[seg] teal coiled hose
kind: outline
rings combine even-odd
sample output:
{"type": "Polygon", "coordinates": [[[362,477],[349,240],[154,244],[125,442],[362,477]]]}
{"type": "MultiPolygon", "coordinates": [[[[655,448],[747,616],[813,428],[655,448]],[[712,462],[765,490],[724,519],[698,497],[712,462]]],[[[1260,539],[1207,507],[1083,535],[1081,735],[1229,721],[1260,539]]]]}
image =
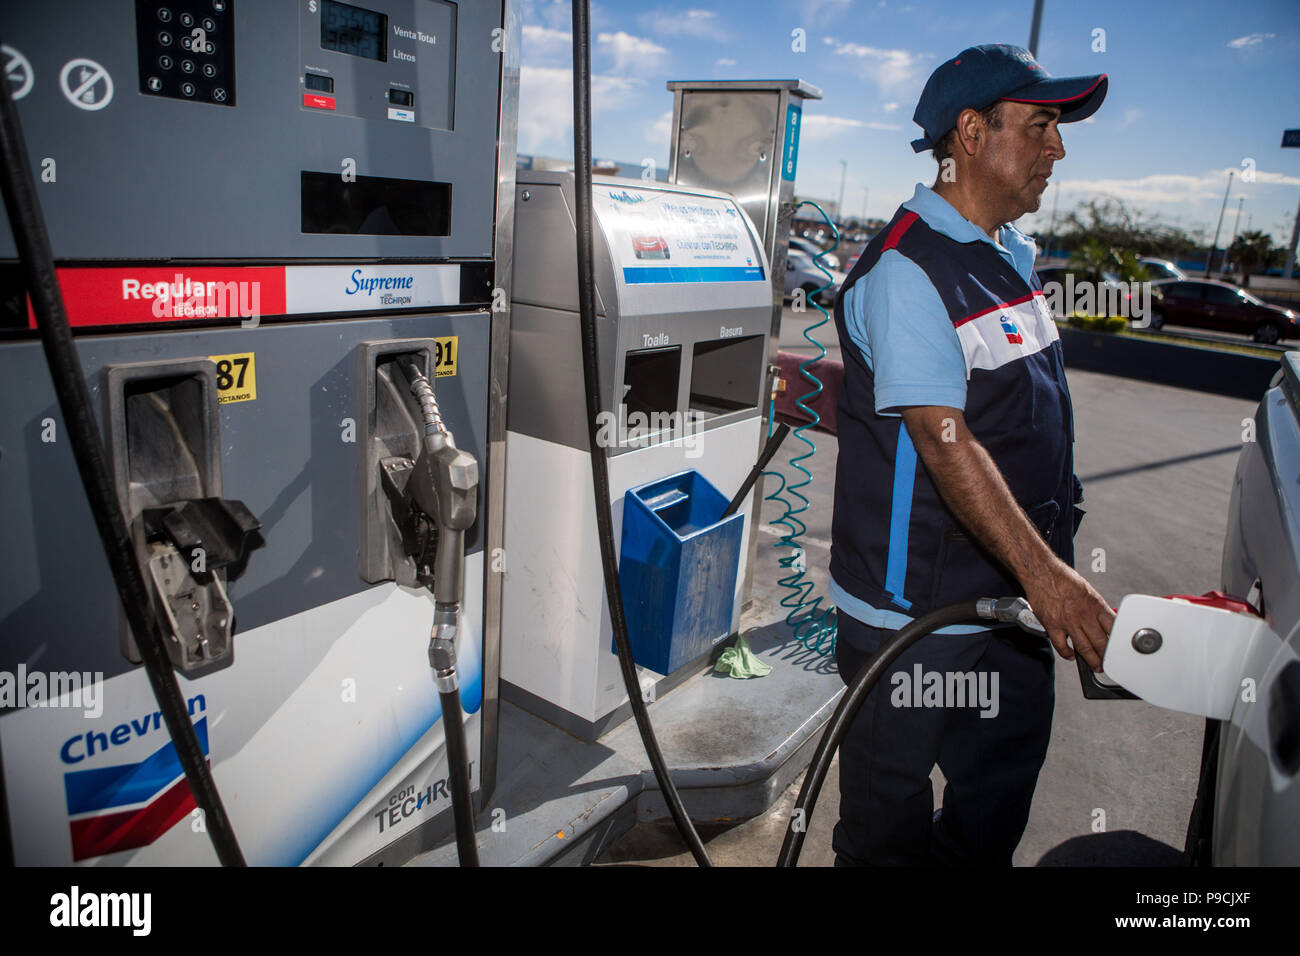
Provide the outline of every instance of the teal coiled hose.
{"type": "MultiPolygon", "coordinates": [[[[813,475],[802,463],[817,453],[816,443],[804,433],[820,424],[820,415],[806,403],[822,394],[823,384],[810,369],[811,365],[825,357],[826,349],[812,333],[830,321],[830,315],[815,299],[831,286],[834,279],[819,260],[839,244],[840,235],[831,219],[815,202],[803,201],[795,207],[812,206],[824,217],[835,238],[831,248],[814,257],[813,262],[827,277],[827,283],[810,294],[809,299],[824,318],[804,329],[803,336],[819,352],[800,364],[800,373],[813,387],[798,398],[795,404],[810,420],[796,427],[792,433],[807,446],[807,451],[790,456],[789,465],[805,477],[789,485],[784,475],[775,471],[764,472],[764,476],[776,479],[780,485],[763,499],[784,506],[785,512],[770,523],[774,526],[784,526],[786,532],[773,547],[789,549],[790,553],[778,559],[780,566],[794,572],[778,580],[778,584],[790,591],[779,603],[789,610],[785,621],[793,630],[795,637],[804,647],[817,653],[831,655],[834,651],[837,628],[837,615],[835,606],[822,607],[823,596],[813,596],[814,582],[806,579],[806,560],[799,542],[808,529],[798,516],[810,508],[810,501],[800,490],[812,483],[813,475]],[[786,497],[786,493],[798,500],[797,507],[786,497]]],[[[769,438],[775,423],[775,403],[773,399],[769,417],[769,438]]]]}

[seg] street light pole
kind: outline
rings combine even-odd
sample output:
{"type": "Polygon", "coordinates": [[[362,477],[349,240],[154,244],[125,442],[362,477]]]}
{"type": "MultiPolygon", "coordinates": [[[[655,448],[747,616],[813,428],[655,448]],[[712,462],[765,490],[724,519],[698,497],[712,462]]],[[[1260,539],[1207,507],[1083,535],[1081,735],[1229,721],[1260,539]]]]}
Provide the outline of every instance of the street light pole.
{"type": "Polygon", "coordinates": [[[1059,198],[1059,183],[1055,183],[1053,207],[1049,225],[1047,248],[1046,253],[1047,257],[1051,257],[1051,249],[1054,239],[1054,224],[1057,212],[1057,205],[1059,198]]]}
{"type": "Polygon", "coordinates": [[[1228,197],[1230,190],[1232,178],[1235,170],[1230,170],[1227,185],[1213,241],[1208,253],[1204,273],[1204,277],[1208,279],[1210,276],[1212,258],[1216,249],[1228,197]]]}
{"type": "Polygon", "coordinates": [[[1225,248],[1225,253],[1224,264],[1227,265],[1227,257],[1233,243],[1237,234],[1237,229],[1239,225],[1240,215],[1244,201],[1245,196],[1239,197],[1239,204],[1234,223],[1232,234],[1225,248]]]}
{"type": "Polygon", "coordinates": [[[1296,254],[1297,240],[1300,239],[1300,207],[1298,207],[1295,221],[1289,243],[1288,243],[1286,263],[1283,272],[1283,276],[1289,279],[1293,277],[1296,258],[1296,254]]]}
{"type": "Polygon", "coordinates": [[[1043,4],[1043,0],[1035,0],[1032,18],[1028,48],[1030,52],[1036,59],[1043,4]]]}
{"type": "Polygon", "coordinates": [[[842,221],[844,217],[843,212],[843,201],[845,185],[845,179],[847,168],[847,161],[841,160],[842,171],[841,184],[836,209],[836,217],[842,221]]]}

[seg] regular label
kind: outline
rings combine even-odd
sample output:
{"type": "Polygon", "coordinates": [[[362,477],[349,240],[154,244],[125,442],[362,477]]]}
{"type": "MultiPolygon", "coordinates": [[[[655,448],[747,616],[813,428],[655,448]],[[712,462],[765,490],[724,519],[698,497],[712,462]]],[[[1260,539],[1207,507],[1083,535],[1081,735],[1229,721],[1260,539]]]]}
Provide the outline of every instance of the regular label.
{"type": "Polygon", "coordinates": [[[458,336],[436,338],[436,354],[435,359],[436,371],[435,378],[455,376],[457,372],[458,336]]]}
{"type": "Polygon", "coordinates": [[[255,400],[257,396],[254,352],[234,354],[208,356],[216,364],[218,393],[218,404],[222,405],[230,403],[255,400]]]}

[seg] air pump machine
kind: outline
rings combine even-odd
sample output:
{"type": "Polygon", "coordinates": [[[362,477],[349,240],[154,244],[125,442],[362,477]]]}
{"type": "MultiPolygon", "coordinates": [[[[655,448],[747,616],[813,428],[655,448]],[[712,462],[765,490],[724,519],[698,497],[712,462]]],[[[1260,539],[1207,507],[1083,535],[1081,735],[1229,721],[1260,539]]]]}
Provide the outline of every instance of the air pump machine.
{"type": "MultiPolygon", "coordinates": [[[[500,547],[519,27],[512,3],[456,3],[439,0],[73,0],[9,6],[0,17],[0,38],[68,313],[120,501],[194,728],[249,864],[399,862],[442,841],[452,827],[443,719],[428,652],[437,525],[417,494],[425,432],[440,429],[465,454],[451,472],[474,519],[464,532],[463,599],[454,634],[475,794],[490,792],[495,774],[500,577],[484,558],[500,547]]],[[[17,270],[8,223],[0,232],[0,409],[0,492],[7,514],[0,526],[0,671],[82,676],[99,692],[0,711],[4,820],[16,864],[197,864],[215,859],[106,568],[17,270]]]]}

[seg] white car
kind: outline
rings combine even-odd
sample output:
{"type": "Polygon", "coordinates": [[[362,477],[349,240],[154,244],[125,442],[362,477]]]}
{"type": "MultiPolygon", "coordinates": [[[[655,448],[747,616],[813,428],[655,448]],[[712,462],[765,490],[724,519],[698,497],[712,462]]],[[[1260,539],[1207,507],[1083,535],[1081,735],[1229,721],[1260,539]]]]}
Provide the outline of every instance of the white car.
{"type": "Polygon", "coordinates": [[[1143,257],[1138,260],[1148,271],[1149,279],[1153,281],[1157,280],[1172,279],[1183,280],[1188,278],[1185,272],[1172,262],[1168,260],[1149,257],[1143,257]]]}
{"type": "Polygon", "coordinates": [[[1300,463],[1300,355],[1289,351],[1255,415],[1257,440],[1243,442],[1230,500],[1221,571],[1222,594],[1236,595],[1238,602],[1216,596],[1191,603],[1139,595],[1126,596],[1112,627],[1103,666],[1110,678],[1152,704],[1207,718],[1200,782],[1186,841],[1185,861],[1194,865],[1239,866],[1300,865],[1300,570],[1300,529],[1296,519],[1300,488],[1294,478],[1300,463]]]}
{"type": "MultiPolygon", "coordinates": [[[[823,253],[823,248],[813,240],[796,236],[790,236],[789,245],[791,250],[798,249],[804,252],[811,258],[823,253]]],[[[833,253],[826,252],[819,261],[829,269],[838,271],[841,267],[841,259],[833,253]]]]}
{"type": "Polygon", "coordinates": [[[818,301],[824,304],[829,304],[846,278],[846,274],[827,265],[826,270],[832,277],[828,280],[826,274],[814,264],[812,257],[806,252],[792,246],[788,252],[786,264],[785,295],[788,299],[793,296],[797,290],[803,290],[807,299],[812,299],[817,290],[829,283],[829,287],[822,292],[818,301]]]}

